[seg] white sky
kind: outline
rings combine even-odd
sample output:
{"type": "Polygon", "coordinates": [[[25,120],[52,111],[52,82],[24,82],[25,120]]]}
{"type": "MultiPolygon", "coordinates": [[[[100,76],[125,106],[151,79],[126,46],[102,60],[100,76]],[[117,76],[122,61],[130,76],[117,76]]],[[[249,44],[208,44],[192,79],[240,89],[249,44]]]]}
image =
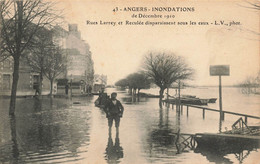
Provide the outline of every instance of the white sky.
{"type": "MultiPolygon", "coordinates": [[[[188,63],[195,69],[196,73],[194,79],[190,84],[203,85],[214,85],[218,84],[218,77],[209,77],[209,65],[218,64],[229,64],[231,71],[229,77],[224,77],[222,83],[225,85],[235,84],[243,80],[248,76],[256,74],[259,69],[259,64],[260,60],[259,53],[259,35],[252,34],[249,30],[259,32],[259,11],[254,10],[243,7],[240,5],[247,5],[246,3],[237,1],[229,2],[199,1],[201,2],[183,1],[177,1],[173,2],[164,0],[158,2],[154,1],[145,1],[141,2],[135,1],[122,2],[115,0],[106,1],[76,0],[56,0],[61,2],[60,7],[65,8],[66,20],[70,23],[74,23],[78,24],[82,37],[90,46],[93,56],[95,73],[108,75],[108,83],[113,83],[131,73],[135,72],[140,68],[143,55],[152,50],[161,51],[170,51],[182,56],[186,57],[188,63]],[[184,7],[189,6],[195,8],[195,12],[189,13],[170,13],[175,15],[174,19],[162,20],[165,21],[206,21],[214,23],[214,20],[218,21],[223,20],[226,22],[233,20],[241,22],[242,26],[166,26],[124,26],[86,25],[86,20],[95,21],[123,21],[128,20],[133,21],[138,19],[131,18],[132,13],[145,13],[143,12],[123,12],[113,13],[112,9],[116,7],[122,8],[125,7],[137,7],[143,7],[163,6],[170,7],[184,7]]],[[[156,21],[151,19],[142,19],[144,20],[156,21]]],[[[146,14],[154,14],[151,12],[146,12],[146,14]]],[[[168,14],[165,12],[158,14],[168,14]]]]}

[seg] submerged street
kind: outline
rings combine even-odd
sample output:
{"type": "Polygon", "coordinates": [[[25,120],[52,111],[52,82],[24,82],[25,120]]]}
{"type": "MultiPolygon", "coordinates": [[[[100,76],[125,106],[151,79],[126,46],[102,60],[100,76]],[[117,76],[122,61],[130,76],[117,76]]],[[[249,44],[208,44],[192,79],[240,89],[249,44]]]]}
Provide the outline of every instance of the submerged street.
{"type": "MultiPolygon", "coordinates": [[[[157,98],[141,98],[137,102],[124,91],[116,91],[119,99],[125,108],[124,115],[120,123],[119,135],[117,136],[113,125],[111,138],[109,138],[107,120],[105,114],[102,110],[94,106],[94,102],[98,96],[65,98],[17,98],[17,107],[15,119],[9,119],[8,112],[9,99],[1,99],[0,122],[0,163],[102,163],[186,163],[254,163],[259,155],[259,148],[252,147],[252,150],[226,150],[212,152],[199,149],[182,146],[176,147],[176,134],[180,128],[180,133],[186,133],[193,134],[201,132],[206,132],[217,133],[220,128],[230,127],[236,118],[230,120],[226,119],[223,123],[219,124],[218,115],[208,112],[205,119],[202,119],[201,113],[195,109],[189,111],[189,117],[185,112],[179,116],[173,108],[167,108],[159,109],[157,98]]],[[[106,92],[109,94],[116,89],[110,89],[106,92]]]]}

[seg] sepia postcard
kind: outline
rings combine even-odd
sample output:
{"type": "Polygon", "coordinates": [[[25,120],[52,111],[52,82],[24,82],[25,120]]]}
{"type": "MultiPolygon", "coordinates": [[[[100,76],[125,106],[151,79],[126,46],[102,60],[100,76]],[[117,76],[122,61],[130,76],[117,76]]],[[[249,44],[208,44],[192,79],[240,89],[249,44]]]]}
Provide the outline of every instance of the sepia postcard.
{"type": "Polygon", "coordinates": [[[127,164],[147,164],[192,163],[196,164],[219,163],[229,164],[233,163],[256,164],[260,162],[260,24],[260,0],[254,0],[130,0],[123,1],[117,0],[0,0],[0,163],[32,163],[127,164]]]}

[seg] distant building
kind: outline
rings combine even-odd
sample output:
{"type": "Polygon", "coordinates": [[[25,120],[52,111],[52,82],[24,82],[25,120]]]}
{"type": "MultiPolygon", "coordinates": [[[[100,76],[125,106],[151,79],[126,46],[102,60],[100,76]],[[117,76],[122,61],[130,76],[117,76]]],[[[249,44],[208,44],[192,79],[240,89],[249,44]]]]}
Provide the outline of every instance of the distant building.
{"type": "Polygon", "coordinates": [[[103,75],[95,74],[94,77],[94,92],[97,92],[101,90],[101,88],[106,86],[107,84],[107,76],[102,74],[103,75]]]}
{"type": "Polygon", "coordinates": [[[107,85],[107,76],[102,74],[103,75],[95,74],[94,77],[94,84],[100,84],[107,85]]]}

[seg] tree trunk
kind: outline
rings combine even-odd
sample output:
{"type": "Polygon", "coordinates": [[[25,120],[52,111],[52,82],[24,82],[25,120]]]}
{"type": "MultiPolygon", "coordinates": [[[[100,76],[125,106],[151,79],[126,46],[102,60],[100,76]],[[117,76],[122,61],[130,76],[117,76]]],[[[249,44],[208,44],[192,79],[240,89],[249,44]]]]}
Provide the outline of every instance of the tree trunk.
{"type": "Polygon", "coordinates": [[[13,74],[13,80],[12,82],[11,97],[9,111],[9,115],[14,116],[15,114],[16,97],[17,88],[19,77],[19,57],[13,58],[14,60],[14,65],[13,69],[14,67],[13,74]]]}
{"type": "Polygon", "coordinates": [[[19,65],[21,53],[21,48],[22,30],[22,24],[23,14],[23,10],[22,5],[23,7],[23,1],[17,1],[18,17],[17,29],[17,34],[15,35],[15,39],[16,49],[14,54],[13,55],[14,64],[13,77],[12,88],[11,93],[11,97],[9,111],[9,115],[14,117],[15,113],[16,95],[18,82],[19,78],[19,65]]]}
{"type": "Polygon", "coordinates": [[[160,88],[159,95],[160,95],[159,102],[159,107],[162,108],[162,101],[163,95],[165,88],[160,88]]]}
{"type": "Polygon", "coordinates": [[[12,146],[12,150],[13,158],[14,158],[12,163],[17,163],[18,161],[19,155],[19,151],[17,142],[16,127],[16,119],[14,115],[13,115],[11,116],[10,117],[10,124],[11,134],[12,146]]]}
{"type": "Polygon", "coordinates": [[[53,79],[51,79],[50,82],[50,95],[52,98],[53,86],[53,79]]]}

